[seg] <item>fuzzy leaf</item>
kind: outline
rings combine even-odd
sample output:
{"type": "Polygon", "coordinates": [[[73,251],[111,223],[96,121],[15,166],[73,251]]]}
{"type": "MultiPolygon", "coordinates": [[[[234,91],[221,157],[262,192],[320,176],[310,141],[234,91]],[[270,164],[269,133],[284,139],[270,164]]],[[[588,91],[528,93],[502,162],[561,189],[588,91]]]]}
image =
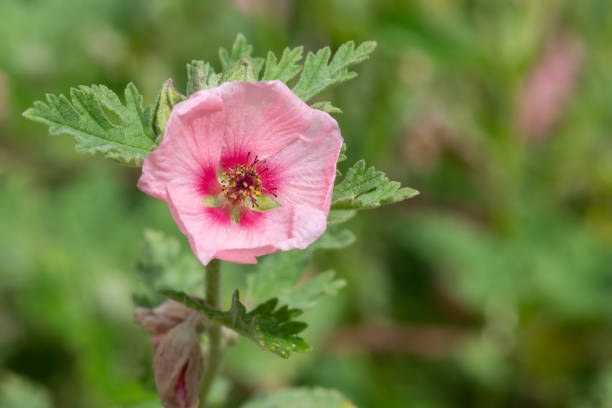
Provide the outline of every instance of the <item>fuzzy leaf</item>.
{"type": "Polygon", "coordinates": [[[169,298],[182,303],[189,307],[202,312],[206,317],[235,331],[239,334],[250,339],[264,349],[272,352],[284,358],[288,358],[292,352],[304,352],[310,350],[310,345],[302,338],[297,335],[307,327],[306,323],[293,320],[303,312],[298,309],[290,309],[286,306],[277,308],[278,299],[274,298],[259,305],[248,313],[245,306],[240,302],[238,290],[234,292],[231,309],[227,311],[220,311],[210,307],[201,299],[187,295],[186,293],[169,290],[162,290],[161,294],[169,298]]]}
{"type": "MultiPolygon", "coordinates": [[[[249,44],[243,34],[238,33],[230,52],[223,48],[219,48],[219,55],[223,71],[227,71],[240,60],[249,61],[252,72],[252,79],[247,79],[250,81],[256,81],[264,64],[264,59],[259,57],[255,58],[250,56],[253,50],[253,46],[249,44]]],[[[235,81],[240,79],[232,79],[235,81]]]]}
{"type": "Polygon", "coordinates": [[[295,250],[279,252],[264,257],[254,266],[253,270],[247,277],[247,290],[248,298],[257,303],[261,302],[273,296],[277,296],[286,290],[294,288],[300,280],[313,251],[310,248],[306,250],[295,250]]]}
{"type": "Polygon", "coordinates": [[[314,407],[321,408],[354,408],[354,405],[338,391],[329,389],[299,387],[301,388],[289,388],[256,397],[242,406],[242,408],[283,408],[287,407],[296,408],[310,408],[314,407]]]}
{"type": "Polygon", "coordinates": [[[37,101],[34,106],[23,113],[23,117],[48,125],[51,135],[67,135],[75,137],[77,150],[89,153],[101,152],[108,158],[127,164],[140,165],[146,156],[156,145],[157,138],[153,130],[153,106],[142,107],[142,96],[133,84],[129,83],[125,90],[125,105],[121,103],[117,95],[113,91],[102,85],[82,86],[70,90],[70,100],[63,95],[47,94],[46,103],[37,101]]]}
{"type": "Polygon", "coordinates": [[[343,279],[336,279],[334,270],[328,270],[317,275],[300,286],[283,291],[279,295],[279,303],[288,305],[289,307],[302,309],[306,309],[314,307],[318,299],[325,295],[336,295],[339,290],[346,286],[346,281],[343,279]]]}
{"type": "Polygon", "coordinates": [[[221,63],[223,71],[227,71],[231,66],[239,60],[243,58],[248,58],[251,54],[253,49],[252,45],[248,43],[244,35],[240,33],[237,35],[230,52],[228,52],[225,48],[221,47],[219,50],[219,56],[221,63]]]}
{"type": "Polygon", "coordinates": [[[349,230],[334,231],[328,230],[312,245],[307,250],[296,250],[280,252],[266,256],[257,264],[247,278],[247,289],[248,299],[260,302],[273,296],[278,296],[280,304],[291,307],[306,308],[313,307],[318,298],[326,294],[336,294],[337,290],[346,284],[343,280],[335,280],[333,271],[324,272],[311,278],[305,282],[303,278],[304,272],[314,250],[319,249],[329,250],[342,248],[354,242],[354,235],[349,230]]]}
{"type": "Polygon", "coordinates": [[[163,288],[173,287],[192,292],[198,292],[202,282],[201,266],[191,254],[183,252],[178,240],[173,237],[166,236],[160,232],[152,230],[144,230],[143,256],[135,265],[136,271],[143,283],[133,296],[134,303],[138,306],[153,307],[162,303],[164,298],[157,292],[163,288]]]}
{"type": "Polygon", "coordinates": [[[335,210],[331,209],[329,213],[327,221],[327,225],[332,225],[342,223],[348,221],[356,215],[356,210],[335,210]]]}
{"type": "Polygon", "coordinates": [[[346,229],[340,230],[333,228],[328,228],[326,232],[312,245],[315,249],[334,250],[342,249],[353,244],[356,238],[353,232],[346,229]]]}
{"type": "Polygon", "coordinates": [[[347,147],[346,143],[343,143],[337,162],[339,163],[344,161],[348,158],[347,157],[346,153],[347,147]]]}
{"type": "Polygon", "coordinates": [[[219,83],[222,74],[216,74],[211,65],[198,60],[194,60],[189,64],[187,64],[187,94],[190,95],[198,91],[216,87],[219,83]]]}
{"type": "Polygon", "coordinates": [[[301,76],[298,82],[293,89],[296,94],[305,101],[309,101],[315,96],[329,87],[343,82],[350,79],[354,78],[357,74],[348,70],[348,67],[366,60],[376,47],[376,42],[372,41],[363,42],[357,49],[353,41],[349,41],[338,48],[330,63],[331,51],[328,46],[315,53],[309,52],[306,58],[301,76]]]}
{"type": "Polygon", "coordinates": [[[286,83],[299,74],[302,68],[298,63],[302,58],[303,52],[303,47],[299,46],[292,49],[288,47],[284,49],[284,51],[279,62],[276,56],[271,50],[268,54],[265,66],[265,70],[263,75],[262,80],[274,80],[278,79],[286,83]]]}
{"type": "Polygon", "coordinates": [[[156,137],[156,144],[159,144],[164,134],[167,122],[174,105],[186,99],[186,97],[178,92],[173,86],[171,79],[168,79],[163,85],[153,110],[153,124],[156,137]]]}
{"type": "Polygon", "coordinates": [[[238,60],[223,73],[221,82],[228,82],[237,81],[246,82],[244,81],[255,82],[256,80],[256,76],[253,68],[252,61],[248,58],[243,58],[238,60]]]}
{"type": "Polygon", "coordinates": [[[380,207],[381,205],[395,203],[413,197],[419,192],[407,187],[401,188],[400,183],[388,179],[383,172],[377,170],[373,167],[366,168],[365,160],[359,160],[353,167],[348,170],[346,175],[342,181],[335,186],[332,198],[332,203],[331,208],[334,210],[349,210],[370,209],[380,207]]]}
{"type": "MultiPolygon", "coordinates": [[[[338,163],[345,161],[347,158],[346,153],[347,147],[346,143],[343,143],[339,155],[337,162],[338,163]]],[[[342,172],[336,166],[336,177],[341,176],[342,174],[342,172]]],[[[316,104],[312,106],[315,107],[316,104]]]]}

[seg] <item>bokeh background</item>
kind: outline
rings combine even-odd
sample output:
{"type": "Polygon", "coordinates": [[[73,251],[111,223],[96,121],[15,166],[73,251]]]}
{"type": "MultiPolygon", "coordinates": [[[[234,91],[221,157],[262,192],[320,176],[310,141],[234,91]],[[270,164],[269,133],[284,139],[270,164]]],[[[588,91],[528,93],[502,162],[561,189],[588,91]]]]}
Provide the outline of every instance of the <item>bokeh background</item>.
{"type": "MultiPolygon", "coordinates": [[[[357,242],[345,250],[316,255],[314,269],[334,268],[349,284],[337,296],[324,299],[304,316],[311,326],[304,334],[316,350],[285,361],[244,341],[227,354],[224,380],[217,387],[218,398],[229,395],[227,406],[237,406],[254,393],[287,385],[318,385],[339,389],[359,407],[612,407],[612,74],[612,29],[609,0],[246,0],[224,1],[186,0],[1,0],[0,5],[0,404],[1,408],[158,407],[148,368],[151,350],[147,334],[132,322],[131,292],[138,284],[133,264],[140,255],[143,230],[150,227],[182,239],[163,202],[148,197],[134,187],[140,171],[76,153],[69,137],[49,137],[45,126],[25,121],[20,113],[47,93],[67,93],[72,85],[102,83],[119,92],[132,79],[151,104],[163,81],[171,76],[179,89],[184,89],[186,61],[204,59],[218,66],[217,47],[229,47],[238,31],[244,33],[260,55],[303,43],[308,51],[349,41],[377,40],[379,46],[372,59],[356,68],[360,76],[325,95],[345,112],[337,117],[348,145],[348,165],[361,158],[423,194],[408,202],[361,214],[347,225],[357,233],[357,242]]],[[[244,281],[245,269],[226,269],[224,287],[228,292],[244,281]]]]}

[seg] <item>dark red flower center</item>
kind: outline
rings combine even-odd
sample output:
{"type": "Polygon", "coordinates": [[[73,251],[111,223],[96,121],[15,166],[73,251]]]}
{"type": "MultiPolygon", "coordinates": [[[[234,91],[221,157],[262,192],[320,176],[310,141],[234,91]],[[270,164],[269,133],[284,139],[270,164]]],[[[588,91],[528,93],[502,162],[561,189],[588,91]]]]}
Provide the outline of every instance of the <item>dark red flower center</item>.
{"type": "MultiPolygon", "coordinates": [[[[248,163],[249,152],[247,156],[247,164],[236,165],[221,173],[220,180],[225,197],[229,200],[236,203],[244,201],[246,198],[250,198],[252,205],[257,207],[257,197],[261,195],[262,189],[262,180],[257,167],[264,163],[260,161],[256,158],[252,163],[248,163]]],[[[262,173],[268,170],[265,167],[261,172],[262,173]]]]}

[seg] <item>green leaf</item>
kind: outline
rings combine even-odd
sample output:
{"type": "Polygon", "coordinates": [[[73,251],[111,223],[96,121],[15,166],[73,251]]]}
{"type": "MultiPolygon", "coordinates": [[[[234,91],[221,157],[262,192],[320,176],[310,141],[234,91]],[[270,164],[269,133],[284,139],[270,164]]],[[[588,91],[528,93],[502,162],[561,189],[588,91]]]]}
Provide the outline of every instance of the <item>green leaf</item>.
{"type": "MultiPolygon", "coordinates": [[[[338,163],[345,161],[347,158],[346,153],[347,147],[346,143],[343,143],[339,155],[337,162],[338,163]]],[[[336,166],[336,177],[341,176],[342,174],[342,172],[336,166]]]]}
{"type": "Polygon", "coordinates": [[[232,47],[231,52],[228,52],[225,48],[221,47],[219,50],[219,56],[221,63],[223,71],[226,71],[234,64],[241,59],[250,57],[253,49],[252,45],[248,43],[244,35],[240,33],[238,33],[232,47]]]}
{"type": "Polygon", "coordinates": [[[290,307],[305,308],[313,307],[319,297],[326,294],[336,294],[337,290],[345,285],[343,280],[334,280],[334,271],[328,271],[305,280],[303,275],[312,254],[317,249],[329,250],[342,248],[354,242],[354,235],[349,230],[335,231],[328,230],[312,245],[307,250],[297,250],[278,252],[262,258],[247,278],[247,297],[257,303],[274,296],[279,297],[279,303],[290,307]]]}
{"type": "Polygon", "coordinates": [[[300,387],[301,388],[289,388],[256,397],[242,406],[241,408],[285,408],[289,407],[294,408],[355,408],[351,402],[338,391],[329,389],[300,387]]]}
{"type": "Polygon", "coordinates": [[[108,158],[127,164],[140,165],[146,156],[156,145],[157,137],[153,130],[153,106],[148,106],[143,109],[141,95],[133,84],[129,83],[125,90],[126,105],[122,104],[115,93],[103,85],[82,86],[70,90],[70,100],[63,95],[47,94],[46,103],[37,101],[34,106],[23,113],[23,117],[48,125],[51,135],[67,135],[75,137],[77,150],[89,153],[101,152],[108,158]]]}
{"type": "MultiPolygon", "coordinates": [[[[249,44],[243,34],[238,33],[230,52],[223,48],[219,48],[219,55],[223,71],[227,71],[240,60],[248,61],[251,68],[252,75],[252,79],[245,79],[243,80],[256,81],[261,70],[264,64],[264,59],[259,57],[255,58],[250,57],[254,46],[249,44]]],[[[233,79],[234,82],[240,79],[233,79]]]]}
{"type": "Polygon", "coordinates": [[[253,67],[252,62],[249,58],[243,58],[238,60],[223,73],[221,82],[229,82],[238,81],[245,82],[243,81],[255,82],[256,78],[253,67]]]}
{"type": "Polygon", "coordinates": [[[331,209],[329,213],[327,221],[327,225],[333,225],[345,222],[352,218],[357,214],[356,210],[335,210],[331,209]]]}
{"type": "Polygon", "coordinates": [[[343,82],[350,79],[354,78],[357,74],[348,70],[348,67],[366,60],[376,47],[376,42],[372,41],[365,42],[356,48],[354,41],[350,41],[339,47],[330,63],[331,52],[330,48],[326,47],[320,50],[315,54],[309,52],[306,58],[301,76],[298,82],[293,89],[296,94],[305,101],[309,101],[315,96],[329,87],[343,82]]]}
{"type": "Polygon", "coordinates": [[[347,229],[339,230],[335,228],[328,228],[326,232],[312,245],[315,249],[336,250],[344,248],[351,245],[355,240],[355,236],[353,232],[347,229]]]}
{"type": "Polygon", "coordinates": [[[168,79],[163,85],[153,110],[153,123],[156,136],[156,144],[159,144],[164,134],[167,122],[174,105],[186,99],[186,97],[178,92],[173,86],[171,79],[168,79]]]}
{"type": "Polygon", "coordinates": [[[346,153],[347,147],[346,143],[343,143],[341,149],[337,162],[339,163],[344,161],[348,158],[347,157],[346,153]]]}
{"type": "Polygon", "coordinates": [[[303,47],[299,46],[292,49],[288,47],[284,49],[284,51],[279,62],[276,56],[271,50],[268,54],[265,66],[265,70],[262,79],[264,81],[277,79],[287,83],[297,75],[298,75],[303,68],[297,63],[302,59],[303,51],[303,47]]]}
{"type": "Polygon", "coordinates": [[[199,60],[195,60],[188,64],[187,65],[187,94],[190,95],[198,91],[216,87],[219,83],[222,74],[216,74],[213,68],[210,64],[199,60]]]}
{"type": "Polygon", "coordinates": [[[320,110],[331,114],[334,113],[342,113],[342,110],[332,105],[331,102],[327,101],[321,101],[323,102],[318,102],[312,105],[312,108],[320,110]]]}
{"type": "Polygon", "coordinates": [[[142,285],[137,290],[133,296],[134,303],[139,306],[148,307],[153,307],[163,302],[164,298],[157,292],[163,288],[172,287],[191,292],[199,293],[202,282],[202,274],[201,265],[189,252],[183,251],[179,242],[176,238],[167,236],[158,231],[150,230],[144,230],[143,256],[135,265],[136,271],[142,281],[142,285]]]}
{"type": "Polygon", "coordinates": [[[306,250],[295,250],[278,252],[264,257],[254,266],[253,270],[247,277],[247,294],[249,299],[257,303],[261,302],[274,296],[277,296],[283,292],[293,288],[298,284],[311,257],[312,249],[310,248],[306,250]]]}
{"type": "Polygon", "coordinates": [[[304,352],[310,350],[310,345],[302,338],[297,335],[307,327],[306,323],[293,320],[303,312],[298,309],[290,309],[286,306],[277,308],[278,298],[271,299],[259,305],[249,313],[239,299],[239,292],[235,290],[232,300],[232,305],[229,311],[220,311],[210,307],[203,300],[187,295],[186,293],[169,290],[162,290],[161,294],[169,298],[182,303],[189,307],[202,312],[206,317],[235,331],[239,334],[250,339],[264,349],[272,352],[284,358],[288,358],[292,352],[304,352]]]}
{"type": "Polygon", "coordinates": [[[318,299],[325,295],[336,295],[339,290],[347,285],[345,279],[335,279],[335,271],[328,270],[314,277],[303,284],[297,287],[282,291],[279,295],[279,303],[287,305],[292,308],[306,309],[314,307],[318,299]]]}
{"type": "Polygon", "coordinates": [[[334,210],[370,209],[380,207],[381,205],[395,203],[413,197],[419,192],[407,187],[401,188],[400,183],[388,179],[383,172],[377,170],[373,167],[366,168],[365,160],[359,160],[353,167],[349,169],[343,180],[335,186],[332,198],[331,208],[334,210]]]}

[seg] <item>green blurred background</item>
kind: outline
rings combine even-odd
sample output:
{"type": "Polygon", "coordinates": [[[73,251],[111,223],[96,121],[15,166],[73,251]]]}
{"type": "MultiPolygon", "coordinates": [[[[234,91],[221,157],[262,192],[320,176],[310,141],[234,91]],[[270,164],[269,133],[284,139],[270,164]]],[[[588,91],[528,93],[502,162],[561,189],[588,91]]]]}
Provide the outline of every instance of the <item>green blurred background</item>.
{"type": "MultiPolygon", "coordinates": [[[[135,189],[139,171],[75,152],[70,138],[48,137],[46,127],[23,120],[20,113],[47,93],[67,93],[72,85],[102,83],[119,92],[132,79],[151,104],[163,81],[171,76],[179,89],[184,89],[186,61],[197,58],[217,63],[217,47],[229,47],[238,31],[244,33],[260,55],[303,43],[308,51],[349,41],[377,40],[379,46],[372,59],[357,67],[360,76],[325,95],[345,112],[337,117],[349,148],[346,166],[363,157],[395,179],[422,192],[415,200],[358,215],[348,225],[359,237],[354,245],[342,251],[316,255],[314,269],[334,268],[349,284],[338,296],[324,299],[304,317],[311,326],[304,334],[316,351],[285,361],[242,340],[227,356],[224,380],[216,386],[219,401],[226,393],[229,406],[237,406],[256,392],[288,385],[318,385],[339,389],[359,407],[612,407],[612,155],[612,29],[609,0],[237,0],[230,2],[195,0],[1,0],[0,5],[0,408],[157,407],[149,370],[151,348],[147,334],[132,322],[131,290],[139,285],[133,266],[140,253],[143,230],[149,226],[182,239],[164,204],[135,189]]],[[[245,281],[245,269],[228,267],[224,275],[226,292],[245,281]]]]}

